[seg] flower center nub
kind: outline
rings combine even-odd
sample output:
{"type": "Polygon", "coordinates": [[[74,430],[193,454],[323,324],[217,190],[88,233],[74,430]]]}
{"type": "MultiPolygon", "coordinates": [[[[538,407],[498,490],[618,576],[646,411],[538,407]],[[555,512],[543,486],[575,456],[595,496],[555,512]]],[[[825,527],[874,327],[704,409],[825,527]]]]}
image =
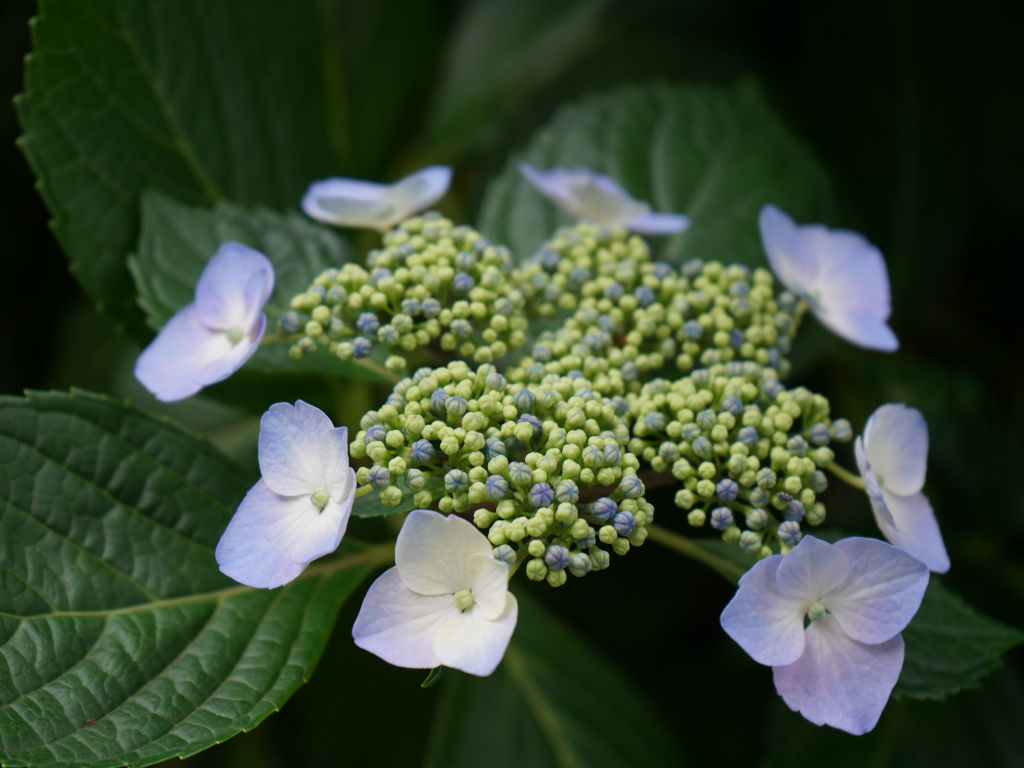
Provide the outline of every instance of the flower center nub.
{"type": "Polygon", "coordinates": [[[475,602],[471,591],[467,589],[463,589],[454,594],[454,601],[457,608],[462,612],[464,612],[473,606],[475,602]]]}
{"type": "Polygon", "coordinates": [[[241,328],[237,326],[232,326],[225,331],[226,337],[230,344],[235,345],[239,343],[243,338],[245,334],[241,328]]]}
{"type": "Polygon", "coordinates": [[[310,496],[310,499],[312,503],[317,509],[322,511],[329,501],[329,494],[326,489],[321,487],[316,489],[310,496]]]}
{"type": "Polygon", "coordinates": [[[806,618],[808,623],[822,619],[828,612],[827,610],[820,602],[816,601],[807,609],[806,618]]]}

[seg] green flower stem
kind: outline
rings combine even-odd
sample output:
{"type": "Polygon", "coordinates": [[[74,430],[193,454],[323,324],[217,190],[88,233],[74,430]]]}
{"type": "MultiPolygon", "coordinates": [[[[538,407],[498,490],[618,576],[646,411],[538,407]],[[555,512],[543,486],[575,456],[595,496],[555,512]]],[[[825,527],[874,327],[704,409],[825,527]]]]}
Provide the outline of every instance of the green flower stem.
{"type": "Polygon", "coordinates": [[[668,548],[676,551],[711,568],[734,584],[744,573],[743,569],[723,558],[703,549],[693,540],[671,531],[655,524],[647,524],[647,530],[650,539],[668,548]]]}
{"type": "Polygon", "coordinates": [[[398,383],[403,377],[394,373],[378,363],[368,358],[354,358],[346,362],[359,366],[380,376],[392,383],[398,383]]]}
{"type": "Polygon", "coordinates": [[[824,468],[848,484],[860,490],[865,490],[865,486],[861,477],[834,463],[823,466],[824,468]]]}

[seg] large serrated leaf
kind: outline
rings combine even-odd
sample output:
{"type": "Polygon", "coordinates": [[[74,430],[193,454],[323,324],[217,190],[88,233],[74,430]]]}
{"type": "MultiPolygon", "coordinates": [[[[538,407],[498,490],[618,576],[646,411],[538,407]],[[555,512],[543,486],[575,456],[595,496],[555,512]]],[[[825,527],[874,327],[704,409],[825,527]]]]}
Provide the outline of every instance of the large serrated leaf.
{"type": "Polygon", "coordinates": [[[211,202],[225,197],[240,202],[294,208],[306,184],[335,170],[326,132],[328,102],[319,43],[321,31],[314,4],[240,0],[212,4],[194,0],[165,3],[131,0],[42,0],[33,27],[34,49],[26,64],[24,94],[18,99],[22,147],[39,180],[40,190],[53,216],[53,226],[74,271],[90,296],[116,318],[140,326],[124,261],[136,238],[139,194],[154,186],[188,202],[211,202]]]}
{"type": "MultiPolygon", "coordinates": [[[[351,260],[351,250],[347,243],[331,231],[296,214],[282,214],[263,208],[248,208],[225,202],[206,208],[184,205],[157,191],[149,191],[142,197],[142,228],[137,253],[128,260],[139,294],[139,301],[151,326],[158,329],[177,311],[192,301],[198,276],[219,245],[229,240],[235,240],[263,252],[273,264],[275,273],[274,291],[265,308],[268,316],[268,335],[273,332],[293,296],[307,289],[315,276],[326,268],[340,265],[351,260]]],[[[325,354],[308,356],[299,362],[289,359],[287,342],[262,346],[245,368],[256,371],[319,372],[323,371],[379,380],[384,378],[365,367],[340,361],[325,354]]]]}
{"type": "Polygon", "coordinates": [[[270,591],[241,587],[219,573],[212,550],[249,482],[238,469],[202,442],[127,406],[97,395],[34,393],[27,398],[0,398],[0,760],[6,766],[139,766],[194,753],[251,728],[282,705],[310,675],[330,633],[338,608],[383,553],[351,545],[340,557],[313,565],[287,587],[270,591]]]}
{"type": "Polygon", "coordinates": [[[425,764],[427,768],[530,766],[534,768],[598,768],[602,766],[685,766],[678,748],[657,714],[620,671],[534,601],[519,594],[519,623],[504,659],[492,677],[480,679],[453,672],[446,674],[425,764]]]}
{"type": "Polygon", "coordinates": [[[629,87],[586,98],[561,110],[533,139],[520,156],[511,159],[500,176],[488,188],[480,215],[480,229],[491,238],[507,244],[520,259],[529,255],[558,227],[571,221],[524,180],[516,166],[522,160],[541,168],[582,166],[611,175],[637,199],[649,201],[655,210],[683,213],[691,218],[689,230],[676,236],[654,238],[660,257],[676,262],[694,257],[757,265],[765,264],[757,227],[757,214],[763,203],[775,203],[800,221],[821,220],[832,199],[827,178],[809,151],[787,131],[752,84],[743,82],[727,88],[656,85],[629,87]]]}
{"type": "Polygon", "coordinates": [[[1011,648],[1024,644],[1024,630],[1001,624],[978,613],[959,597],[933,579],[928,588],[920,609],[903,633],[906,649],[906,657],[899,681],[894,691],[894,696],[922,699],[942,699],[965,688],[976,687],[984,676],[1001,665],[1000,656],[1011,648]]]}

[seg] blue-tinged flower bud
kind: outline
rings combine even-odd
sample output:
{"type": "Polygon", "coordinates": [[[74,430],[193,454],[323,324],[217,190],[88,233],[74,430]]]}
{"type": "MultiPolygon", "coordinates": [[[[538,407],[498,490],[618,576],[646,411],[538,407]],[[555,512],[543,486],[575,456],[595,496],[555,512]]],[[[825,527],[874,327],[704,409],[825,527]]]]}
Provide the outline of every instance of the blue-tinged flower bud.
{"type": "Polygon", "coordinates": [[[733,516],[731,508],[724,507],[718,507],[712,510],[710,523],[712,527],[718,530],[723,531],[730,527],[733,523],[733,516]]]}
{"type": "Polygon", "coordinates": [[[385,426],[380,424],[374,424],[367,428],[365,434],[364,441],[367,446],[373,442],[382,442],[385,440],[387,431],[385,426]]]}
{"type": "Polygon", "coordinates": [[[486,454],[489,459],[498,456],[507,456],[507,448],[504,441],[496,437],[487,437],[485,445],[485,450],[486,454]]]}
{"type": "Polygon", "coordinates": [[[826,490],[828,486],[828,480],[826,474],[820,470],[816,470],[811,474],[810,483],[810,488],[814,493],[819,494],[826,490]]]}
{"type": "Polygon", "coordinates": [[[761,508],[753,508],[746,513],[745,521],[748,528],[755,530],[761,530],[768,524],[769,516],[765,510],[761,508]]]}
{"type": "Polygon", "coordinates": [[[754,531],[748,530],[741,533],[739,540],[739,546],[741,550],[749,554],[755,554],[760,551],[762,543],[761,536],[754,531]]]}
{"type": "Polygon", "coordinates": [[[357,336],[352,341],[352,353],[353,357],[359,359],[367,357],[370,353],[372,349],[372,342],[367,337],[357,336]]]}
{"type": "Polygon", "coordinates": [[[777,531],[777,536],[780,541],[788,545],[794,545],[799,542],[802,534],[800,529],[799,522],[788,520],[779,525],[777,531]]]}
{"type": "Polygon", "coordinates": [[[485,482],[486,494],[489,499],[496,501],[503,499],[509,491],[509,483],[505,478],[499,475],[490,475],[485,482]]]}
{"type": "Polygon", "coordinates": [[[765,467],[757,471],[756,476],[756,481],[759,487],[765,490],[770,490],[776,485],[777,481],[776,473],[772,469],[765,467]]]}
{"type": "Polygon", "coordinates": [[[595,500],[591,506],[591,514],[595,520],[602,523],[612,519],[618,509],[618,505],[610,498],[606,497],[602,497],[595,500]]]}
{"type": "Polygon", "coordinates": [[[569,565],[570,559],[570,553],[568,549],[561,545],[550,545],[544,556],[544,560],[548,567],[554,570],[560,570],[565,568],[569,565]]]}
{"type": "Polygon", "coordinates": [[[767,379],[762,386],[763,391],[768,400],[775,400],[779,394],[784,391],[784,385],[777,379],[767,379]]]}
{"type": "Polygon", "coordinates": [[[853,431],[849,421],[845,419],[837,419],[832,422],[831,435],[837,442],[849,442],[853,436],[853,431]]]}
{"type": "Polygon", "coordinates": [[[732,478],[724,478],[717,483],[715,493],[718,499],[725,501],[731,501],[735,500],[738,493],[738,485],[732,478]]]}
{"type": "Polygon", "coordinates": [[[515,565],[516,559],[516,553],[514,549],[507,544],[503,544],[494,548],[491,555],[496,559],[509,565],[510,567],[515,565]]]}
{"type": "Polygon", "coordinates": [[[822,422],[817,422],[809,429],[808,436],[812,444],[819,446],[826,445],[830,442],[830,434],[828,425],[822,422]]]}
{"type": "Polygon", "coordinates": [[[287,310],[282,316],[280,320],[280,327],[283,332],[288,333],[296,333],[302,328],[303,322],[299,313],[293,310],[287,310]]]}
{"type": "Polygon", "coordinates": [[[439,301],[433,297],[429,297],[422,300],[421,305],[421,310],[424,316],[428,318],[437,317],[443,309],[439,301]]]}
{"type": "Polygon", "coordinates": [[[449,420],[454,421],[460,421],[467,411],[468,406],[466,401],[462,396],[454,395],[447,398],[444,404],[445,413],[449,420]]]}
{"type": "Polygon", "coordinates": [[[452,284],[456,292],[461,293],[468,293],[475,287],[475,281],[471,274],[464,272],[457,272],[453,279],[452,284]]]}
{"type": "Polygon", "coordinates": [[[463,470],[457,469],[451,469],[444,475],[444,484],[447,491],[451,492],[455,492],[464,488],[468,485],[469,481],[468,475],[463,470]]]}
{"type": "Polygon", "coordinates": [[[706,409],[699,412],[696,416],[696,422],[700,430],[709,431],[717,424],[717,414],[712,410],[706,409]]]}
{"type": "Polygon", "coordinates": [[[579,488],[572,480],[564,480],[559,483],[555,489],[555,498],[558,502],[575,503],[579,501],[579,488]]]}
{"type": "Polygon", "coordinates": [[[788,503],[786,507],[783,511],[784,516],[787,521],[799,521],[803,519],[805,514],[805,510],[803,504],[799,501],[794,499],[788,503]]]}
{"type": "Polygon", "coordinates": [[[712,450],[713,450],[711,442],[703,436],[700,436],[691,443],[691,448],[696,456],[702,459],[709,458],[712,454],[712,450]]]}
{"type": "Polygon", "coordinates": [[[533,474],[531,468],[523,462],[515,461],[509,463],[508,471],[510,480],[515,486],[524,487],[533,484],[533,474]]]}
{"type": "Polygon", "coordinates": [[[368,468],[367,476],[368,482],[374,489],[381,489],[387,487],[390,482],[390,471],[384,466],[376,465],[368,468]]]}
{"type": "Polygon", "coordinates": [[[632,514],[627,511],[620,511],[615,514],[613,521],[613,526],[616,532],[621,536],[628,536],[633,530],[635,524],[635,520],[632,514]]]}
{"type": "Polygon", "coordinates": [[[683,324],[683,333],[686,338],[691,341],[699,341],[703,335],[704,329],[702,325],[696,320],[690,320],[683,324]]]}
{"type": "Polygon", "coordinates": [[[568,570],[573,576],[580,577],[584,576],[591,570],[592,564],[590,558],[586,553],[578,552],[571,555],[569,559],[568,570]]]}
{"type": "Polygon", "coordinates": [[[651,288],[645,285],[641,285],[634,289],[633,295],[640,307],[645,307],[654,302],[655,298],[654,294],[651,288]]]}
{"type": "Polygon", "coordinates": [[[414,462],[420,464],[429,462],[434,456],[434,448],[430,441],[422,438],[415,441],[410,447],[410,459],[414,462]]]}
{"type": "Polygon", "coordinates": [[[376,314],[369,312],[363,312],[358,317],[355,324],[357,329],[362,333],[371,336],[377,332],[380,327],[380,322],[376,314]]]}
{"type": "Polygon", "coordinates": [[[644,487],[642,482],[638,476],[634,474],[625,474],[620,482],[618,489],[621,494],[628,498],[639,498],[643,496],[644,491],[644,487]]]}
{"type": "Polygon", "coordinates": [[[550,484],[546,482],[535,483],[530,489],[529,497],[532,504],[536,507],[541,507],[548,506],[554,501],[555,493],[550,484]]]}

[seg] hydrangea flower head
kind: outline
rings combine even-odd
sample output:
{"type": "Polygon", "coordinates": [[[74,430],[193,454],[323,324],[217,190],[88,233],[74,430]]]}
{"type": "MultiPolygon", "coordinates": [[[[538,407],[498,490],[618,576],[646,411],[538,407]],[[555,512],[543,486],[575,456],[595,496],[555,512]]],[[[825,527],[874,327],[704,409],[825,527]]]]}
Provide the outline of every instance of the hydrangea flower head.
{"type": "Polygon", "coordinates": [[[928,569],[913,557],[880,540],[854,537],[831,544],[807,535],[788,555],[774,555],[758,561],[740,580],[737,592],[719,618],[724,631],[759,663],[772,666],[775,688],[789,707],[817,725],[826,724],[859,736],[875,726],[898,678],[904,660],[904,645],[900,632],[909,623],[920,605],[929,577],[928,569]]]}
{"type": "Polygon", "coordinates": [[[922,490],[926,472],[928,441],[927,423],[920,412],[903,404],[887,404],[880,407],[869,417],[862,437],[858,436],[855,442],[855,457],[879,528],[889,541],[923,562],[933,571],[940,573],[948,571],[950,563],[938,525],[929,501],[922,490]]]}
{"type": "Polygon", "coordinates": [[[889,283],[885,262],[879,250],[858,233],[842,230],[832,230],[817,224],[798,226],[776,206],[766,205],[760,211],[759,225],[763,245],[772,269],[787,288],[806,301],[819,320],[832,331],[853,344],[882,351],[895,351],[899,341],[887,324],[891,311],[889,283]]]}
{"type": "Polygon", "coordinates": [[[273,289],[274,273],[272,265],[264,255],[237,242],[227,242],[220,246],[203,270],[196,284],[194,300],[174,315],[139,356],[134,369],[135,376],[154,396],[163,401],[174,401],[187,398],[206,386],[223,380],[239,369],[256,351],[267,324],[263,308],[273,289]]]}
{"type": "Polygon", "coordinates": [[[294,580],[311,561],[336,550],[345,531],[351,513],[356,485],[355,472],[349,465],[346,427],[334,427],[329,417],[316,407],[299,400],[295,404],[275,403],[261,417],[258,450],[261,477],[245,496],[218,543],[215,555],[221,571],[235,580],[252,587],[273,588],[294,580]]]}
{"type": "Polygon", "coordinates": [[[383,184],[347,178],[331,178],[311,183],[302,200],[302,210],[310,217],[335,226],[369,228],[385,231],[406,218],[434,204],[444,195],[450,184],[452,172],[448,166],[429,166],[392,184],[383,184]]]}
{"type": "Polygon", "coordinates": [[[503,657],[517,621],[518,607],[514,596],[508,592],[509,565],[493,557],[490,542],[472,524],[460,518],[422,509],[410,512],[397,536],[394,567],[383,573],[369,588],[353,627],[354,643],[394,665],[411,668],[432,668],[443,665],[482,677],[491,674],[503,657]]]}
{"type": "Polygon", "coordinates": [[[546,171],[541,171],[526,163],[520,163],[519,170],[535,188],[569,214],[581,219],[611,227],[615,226],[643,234],[672,234],[684,231],[689,225],[688,217],[679,214],[652,212],[648,204],[634,199],[618,184],[608,176],[583,168],[567,169],[557,168],[546,171]]]}

